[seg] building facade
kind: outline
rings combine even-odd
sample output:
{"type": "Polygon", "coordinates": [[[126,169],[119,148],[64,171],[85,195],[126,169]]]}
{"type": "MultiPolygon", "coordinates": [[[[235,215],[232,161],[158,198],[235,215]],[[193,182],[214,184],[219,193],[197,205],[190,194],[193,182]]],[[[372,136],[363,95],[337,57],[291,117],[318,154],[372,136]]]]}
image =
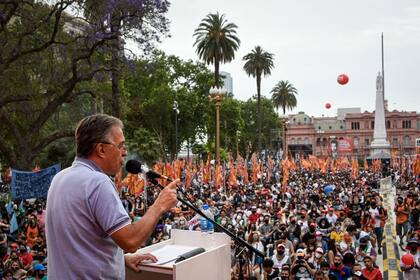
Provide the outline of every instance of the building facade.
{"type": "MultiPolygon", "coordinates": [[[[370,154],[370,145],[373,139],[375,113],[366,111],[362,113],[359,108],[348,108],[346,109],[338,109],[338,117],[311,117],[302,112],[289,116],[287,125],[286,140],[289,152],[293,155],[298,154],[313,155],[324,157],[338,155],[336,156],[368,157],[370,154]]],[[[385,110],[385,122],[387,133],[387,138],[391,145],[391,153],[393,156],[408,155],[412,155],[416,153],[416,142],[420,137],[420,114],[414,111],[410,112],[402,111],[389,111],[385,110]]]]}
{"type": "Polygon", "coordinates": [[[224,83],[224,87],[227,91],[228,93],[232,93],[233,95],[233,81],[232,77],[230,73],[221,71],[220,74],[220,75],[222,78],[224,83]]]}

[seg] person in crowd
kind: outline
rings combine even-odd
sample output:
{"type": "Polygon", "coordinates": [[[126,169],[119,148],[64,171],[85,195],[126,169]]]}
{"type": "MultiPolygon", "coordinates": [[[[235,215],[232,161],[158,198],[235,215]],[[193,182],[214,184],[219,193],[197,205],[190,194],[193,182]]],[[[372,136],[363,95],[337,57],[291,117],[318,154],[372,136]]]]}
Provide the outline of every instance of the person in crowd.
{"type": "Polygon", "coordinates": [[[375,266],[373,259],[369,256],[365,256],[363,260],[365,265],[365,268],[362,269],[363,276],[367,279],[370,280],[382,280],[383,278],[382,273],[379,269],[379,268],[375,266]]]}
{"type": "Polygon", "coordinates": [[[291,264],[291,260],[289,255],[284,244],[280,243],[277,246],[276,252],[272,257],[272,259],[274,267],[275,268],[280,270],[283,265],[286,264],[291,264]]]}
{"type": "Polygon", "coordinates": [[[330,273],[334,275],[338,280],[344,280],[348,279],[351,275],[351,269],[343,265],[341,256],[337,255],[335,257],[334,255],[333,263],[331,263],[330,268],[330,273]]]}
{"type": "Polygon", "coordinates": [[[414,239],[409,241],[407,244],[407,248],[408,252],[402,256],[400,262],[401,270],[403,271],[404,279],[407,280],[411,280],[420,279],[420,244],[418,240],[414,239]],[[406,263],[405,258],[411,259],[412,263],[406,263]]]}
{"type": "Polygon", "coordinates": [[[394,209],[395,209],[396,215],[396,231],[400,241],[399,240],[399,245],[403,247],[403,238],[408,234],[409,228],[409,216],[410,212],[409,207],[404,200],[405,199],[401,196],[397,198],[397,202],[394,209]]]}
{"type": "Polygon", "coordinates": [[[41,264],[35,264],[33,268],[33,272],[32,276],[27,279],[31,280],[47,280],[46,270],[47,270],[45,266],[41,264]]]}
{"type": "Polygon", "coordinates": [[[263,262],[263,276],[261,280],[273,280],[278,279],[280,273],[278,268],[274,268],[274,263],[272,259],[266,258],[263,262]]]}

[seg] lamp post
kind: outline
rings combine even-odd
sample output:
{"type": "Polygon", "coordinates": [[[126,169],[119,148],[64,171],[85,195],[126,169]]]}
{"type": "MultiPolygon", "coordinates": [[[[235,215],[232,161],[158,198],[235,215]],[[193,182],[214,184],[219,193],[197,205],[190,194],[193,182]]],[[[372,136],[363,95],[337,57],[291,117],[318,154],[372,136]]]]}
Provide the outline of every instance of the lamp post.
{"type": "Polygon", "coordinates": [[[173,105],[173,109],[175,113],[175,159],[177,159],[177,155],[178,137],[178,115],[180,112],[178,106],[178,102],[176,101],[174,101],[173,105]]]}
{"type": "Polygon", "coordinates": [[[223,98],[227,91],[222,87],[212,87],[209,92],[210,94],[210,98],[214,101],[216,109],[216,131],[215,140],[216,158],[216,162],[220,162],[220,109],[223,98]]]}
{"type": "Polygon", "coordinates": [[[287,116],[288,115],[280,115],[280,118],[282,126],[282,143],[283,157],[286,159],[288,155],[288,150],[286,138],[286,131],[287,131],[286,127],[288,123],[287,116]]]}

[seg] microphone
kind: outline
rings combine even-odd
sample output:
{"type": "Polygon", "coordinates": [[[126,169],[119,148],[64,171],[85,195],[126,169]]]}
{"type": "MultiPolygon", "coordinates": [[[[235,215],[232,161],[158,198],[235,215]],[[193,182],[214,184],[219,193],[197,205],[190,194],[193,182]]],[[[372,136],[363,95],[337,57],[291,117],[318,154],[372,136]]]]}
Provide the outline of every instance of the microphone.
{"type": "Polygon", "coordinates": [[[185,260],[194,256],[202,253],[206,251],[205,250],[204,248],[197,248],[195,249],[194,249],[181,255],[176,259],[175,263],[177,263],[181,261],[185,260]]]}
{"type": "Polygon", "coordinates": [[[127,172],[134,174],[142,173],[143,169],[142,168],[142,163],[139,161],[131,159],[132,160],[127,161],[126,165],[125,166],[127,172]]]}
{"type": "Polygon", "coordinates": [[[151,180],[156,179],[163,179],[169,182],[171,182],[174,180],[166,176],[160,174],[152,170],[150,170],[146,172],[146,174],[147,178],[151,180]]]}
{"type": "Polygon", "coordinates": [[[170,182],[174,181],[172,179],[166,176],[160,174],[152,170],[148,170],[147,168],[141,168],[145,166],[139,161],[131,159],[132,160],[127,161],[126,165],[125,167],[127,172],[134,174],[142,173],[145,172],[146,177],[151,181],[157,179],[163,179],[169,182],[170,182]]]}

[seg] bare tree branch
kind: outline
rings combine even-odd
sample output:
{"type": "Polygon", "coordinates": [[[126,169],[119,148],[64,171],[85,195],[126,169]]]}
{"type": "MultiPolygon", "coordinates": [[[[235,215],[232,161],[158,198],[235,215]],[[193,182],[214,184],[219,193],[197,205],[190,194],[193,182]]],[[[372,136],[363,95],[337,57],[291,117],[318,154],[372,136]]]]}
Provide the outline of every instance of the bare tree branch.
{"type": "Polygon", "coordinates": [[[40,140],[39,139],[39,144],[35,146],[32,150],[33,151],[32,153],[33,155],[37,155],[40,151],[48,145],[56,140],[63,138],[69,137],[73,137],[74,135],[74,131],[72,130],[63,130],[65,131],[60,130],[48,135],[40,140]]]}

